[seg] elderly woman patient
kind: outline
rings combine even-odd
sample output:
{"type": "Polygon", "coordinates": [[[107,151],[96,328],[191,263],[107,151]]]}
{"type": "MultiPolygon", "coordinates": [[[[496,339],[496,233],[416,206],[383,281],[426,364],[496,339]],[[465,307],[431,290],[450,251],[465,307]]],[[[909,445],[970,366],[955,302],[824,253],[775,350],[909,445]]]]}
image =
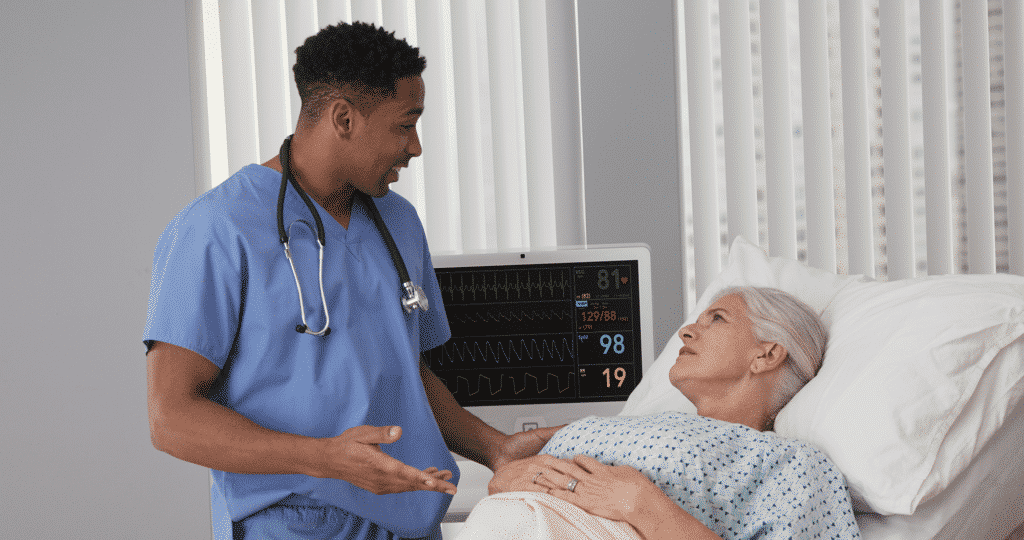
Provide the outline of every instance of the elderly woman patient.
{"type": "Polygon", "coordinates": [[[743,287],[723,290],[696,322],[679,330],[684,345],[669,373],[670,383],[695,405],[699,415],[671,412],[639,417],[586,418],[563,428],[548,442],[541,455],[513,462],[497,470],[489,486],[491,494],[471,514],[459,538],[527,538],[526,528],[541,530],[540,537],[696,538],[859,538],[859,534],[843,476],[822,453],[807,444],[778,436],[771,431],[776,414],[819,369],[826,344],[826,331],[812,310],[794,297],[774,289],[743,287]]]}

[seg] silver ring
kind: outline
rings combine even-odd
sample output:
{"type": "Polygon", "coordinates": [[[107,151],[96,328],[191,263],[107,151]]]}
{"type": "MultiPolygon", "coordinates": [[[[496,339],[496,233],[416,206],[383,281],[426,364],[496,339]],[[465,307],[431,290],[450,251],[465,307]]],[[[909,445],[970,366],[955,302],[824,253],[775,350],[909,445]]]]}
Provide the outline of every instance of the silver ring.
{"type": "Polygon", "coordinates": [[[570,492],[574,492],[576,487],[578,483],[578,479],[572,479],[568,484],[566,489],[570,492]]]}
{"type": "Polygon", "coordinates": [[[539,471],[541,472],[536,473],[532,480],[532,483],[536,484],[538,479],[541,475],[543,471],[539,471]]]}

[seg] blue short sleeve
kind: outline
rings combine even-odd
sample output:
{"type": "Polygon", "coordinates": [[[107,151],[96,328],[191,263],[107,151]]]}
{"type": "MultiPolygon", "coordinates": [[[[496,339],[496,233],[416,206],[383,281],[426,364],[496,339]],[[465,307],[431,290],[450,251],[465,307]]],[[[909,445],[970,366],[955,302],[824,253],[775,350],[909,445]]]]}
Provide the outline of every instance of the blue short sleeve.
{"type": "Polygon", "coordinates": [[[161,341],[195,351],[223,369],[237,331],[242,305],[242,291],[245,281],[245,259],[233,223],[217,211],[212,197],[201,197],[188,206],[173,219],[161,236],[155,250],[153,272],[144,340],[148,349],[154,341],[161,341]]]}

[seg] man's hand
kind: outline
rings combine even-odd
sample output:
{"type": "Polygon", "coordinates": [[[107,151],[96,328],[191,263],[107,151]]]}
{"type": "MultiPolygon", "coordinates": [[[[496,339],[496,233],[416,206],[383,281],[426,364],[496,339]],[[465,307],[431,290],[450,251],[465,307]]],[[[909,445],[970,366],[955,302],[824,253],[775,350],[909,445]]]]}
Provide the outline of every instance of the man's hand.
{"type": "Polygon", "coordinates": [[[324,440],[324,476],[342,479],[375,494],[384,494],[423,490],[443,492],[452,495],[456,494],[456,486],[448,482],[453,476],[451,472],[431,467],[422,471],[406,464],[384,453],[379,445],[393,443],[400,439],[402,432],[399,426],[381,427],[363,425],[350,428],[338,436],[324,440]]]}
{"type": "Polygon", "coordinates": [[[511,462],[537,455],[552,436],[564,425],[546,428],[540,428],[507,436],[499,448],[497,455],[493,462],[493,470],[496,471],[511,462]]]}

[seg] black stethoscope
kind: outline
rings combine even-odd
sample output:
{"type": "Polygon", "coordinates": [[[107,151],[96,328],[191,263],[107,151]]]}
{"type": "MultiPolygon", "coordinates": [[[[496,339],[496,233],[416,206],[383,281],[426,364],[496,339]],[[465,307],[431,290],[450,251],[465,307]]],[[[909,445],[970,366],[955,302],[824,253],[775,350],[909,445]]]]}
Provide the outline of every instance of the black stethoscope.
{"type": "MultiPolygon", "coordinates": [[[[295,327],[297,332],[326,337],[330,332],[328,311],[323,286],[323,257],[325,241],[325,231],[319,213],[308,196],[291,173],[289,154],[292,135],[288,135],[282,144],[279,155],[282,169],[282,178],[277,207],[277,220],[279,236],[293,273],[298,293],[302,323],[295,327]],[[289,182],[298,193],[314,217],[319,248],[319,280],[321,298],[325,315],[325,324],[323,329],[315,332],[309,329],[306,322],[301,286],[290,251],[287,234],[284,225],[283,212],[286,189],[289,182]]],[[[357,190],[355,194],[363,203],[369,212],[390,253],[393,264],[399,275],[402,291],[400,300],[405,313],[410,313],[416,309],[429,310],[429,302],[422,289],[411,281],[401,255],[376,206],[368,195],[357,190]]]]}

